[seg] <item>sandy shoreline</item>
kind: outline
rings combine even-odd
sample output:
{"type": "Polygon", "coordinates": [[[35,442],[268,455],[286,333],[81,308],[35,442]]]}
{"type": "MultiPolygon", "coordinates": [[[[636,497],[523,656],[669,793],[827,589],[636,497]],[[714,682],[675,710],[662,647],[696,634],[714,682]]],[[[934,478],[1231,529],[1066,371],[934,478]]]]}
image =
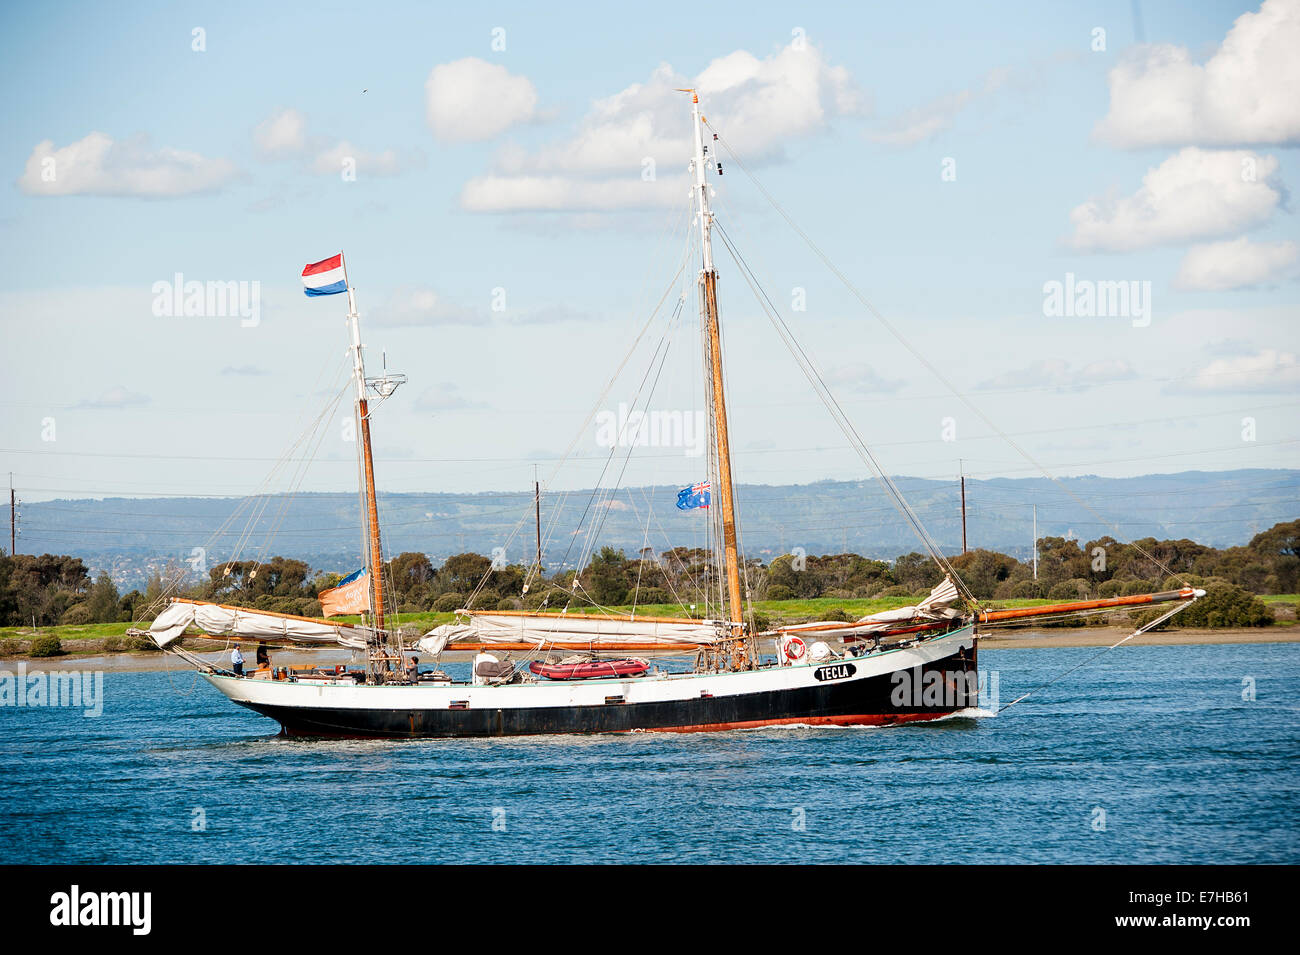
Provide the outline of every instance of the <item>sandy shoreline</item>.
{"type": "MultiPolygon", "coordinates": [[[[12,657],[0,661],[0,671],[15,671],[20,662],[29,670],[90,670],[138,672],[190,669],[180,658],[161,653],[122,652],[113,654],[71,655],[44,658],[12,657]]],[[[1221,645],[1300,642],[1300,625],[1246,629],[1212,630],[1181,630],[1147,633],[1128,641],[1127,646],[1150,646],[1221,645]]],[[[1104,647],[1116,643],[1132,631],[1127,628],[1110,626],[1040,631],[1006,631],[980,640],[980,648],[986,650],[1067,647],[1104,647]]],[[[334,665],[352,662],[352,651],[340,650],[278,651],[272,655],[275,665],[306,664],[334,665]]],[[[196,653],[203,659],[216,662],[229,651],[211,650],[196,653]]],[[[470,659],[470,654],[465,652],[445,652],[442,659],[452,662],[470,659]]]]}

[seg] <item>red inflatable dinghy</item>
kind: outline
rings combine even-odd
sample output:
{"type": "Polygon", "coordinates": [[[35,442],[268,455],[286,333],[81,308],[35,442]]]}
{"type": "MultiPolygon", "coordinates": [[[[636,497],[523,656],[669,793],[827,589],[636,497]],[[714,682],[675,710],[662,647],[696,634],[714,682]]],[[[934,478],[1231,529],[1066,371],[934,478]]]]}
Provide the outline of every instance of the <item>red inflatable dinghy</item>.
{"type": "Polygon", "coordinates": [[[535,661],[528,666],[532,673],[547,679],[556,680],[575,680],[604,678],[635,677],[643,675],[650,669],[648,661],[637,658],[591,661],[573,664],[551,664],[535,661]]]}

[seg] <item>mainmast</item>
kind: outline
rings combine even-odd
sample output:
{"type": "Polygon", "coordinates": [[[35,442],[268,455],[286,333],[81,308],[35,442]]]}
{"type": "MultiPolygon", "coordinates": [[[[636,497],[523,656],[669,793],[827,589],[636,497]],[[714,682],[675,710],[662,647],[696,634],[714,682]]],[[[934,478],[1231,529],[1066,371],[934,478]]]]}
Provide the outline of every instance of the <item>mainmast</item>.
{"type": "Polygon", "coordinates": [[[356,392],[356,408],[360,431],[366,519],[367,560],[371,586],[373,620],[377,636],[383,632],[385,620],[384,608],[385,604],[382,551],[377,506],[369,418],[368,398],[362,345],[359,330],[359,320],[353,290],[347,278],[346,262],[343,258],[344,277],[347,288],[349,311],[347,318],[353,355],[354,381],[356,392]]]}
{"type": "MultiPolygon", "coordinates": [[[[698,96],[694,90],[684,90],[692,93],[692,118],[694,151],[693,168],[698,206],[703,261],[700,280],[709,353],[710,376],[712,389],[713,424],[718,462],[718,504],[721,510],[725,568],[729,609],[729,621],[733,634],[740,636],[744,624],[728,428],[716,291],[717,274],[714,268],[711,240],[712,217],[706,173],[707,148],[703,137],[704,122],[700,112],[698,96]]],[[[743,651],[743,643],[737,649],[743,651]]]]}

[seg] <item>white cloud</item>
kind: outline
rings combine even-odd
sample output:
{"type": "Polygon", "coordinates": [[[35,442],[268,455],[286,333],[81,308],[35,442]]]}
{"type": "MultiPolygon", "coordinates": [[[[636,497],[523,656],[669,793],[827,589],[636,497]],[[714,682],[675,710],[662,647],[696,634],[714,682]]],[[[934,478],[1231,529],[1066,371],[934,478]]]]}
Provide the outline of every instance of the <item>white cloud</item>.
{"type": "Polygon", "coordinates": [[[340,175],[344,168],[344,163],[350,161],[357,175],[390,176],[399,175],[416,162],[415,157],[403,158],[390,149],[380,153],[372,153],[358,148],[345,140],[318,153],[309,165],[310,171],[319,175],[340,175]]]}
{"type": "Polygon", "coordinates": [[[1211,151],[1188,147],[1148,170],[1137,193],[1128,197],[1093,198],[1071,210],[1070,217],[1074,230],[1068,244],[1083,251],[1121,251],[1230,235],[1263,224],[1281,203],[1284,191],[1276,178],[1278,160],[1248,151],[1211,151]]]}
{"type": "Polygon", "coordinates": [[[80,402],[76,407],[90,409],[119,409],[142,406],[151,403],[151,398],[144,394],[133,392],[120,385],[102,392],[97,398],[80,402]]]}
{"type": "Polygon", "coordinates": [[[373,309],[369,317],[375,325],[385,326],[477,325],[486,322],[486,314],[449,302],[431,288],[420,286],[408,286],[397,289],[385,304],[373,309]]]}
{"type": "Polygon", "coordinates": [[[480,141],[494,137],[513,125],[533,119],[536,110],[537,93],[528,77],[512,74],[502,66],[473,57],[434,66],[426,82],[426,117],[435,137],[442,140],[460,142],[480,141]]]}
{"type": "Polygon", "coordinates": [[[1183,259],[1174,281],[1176,287],[1190,290],[1219,291],[1260,285],[1279,280],[1295,274],[1297,263],[1300,259],[1300,245],[1293,241],[1258,243],[1240,237],[1229,241],[1193,246],[1183,259]]]}
{"type": "Polygon", "coordinates": [[[996,92],[1006,81],[1008,72],[1000,69],[989,72],[978,87],[963,90],[940,97],[909,111],[904,112],[880,129],[867,135],[871,140],[888,145],[906,147],[922,142],[951,127],[960,113],[973,103],[996,92]]]}
{"type": "Polygon", "coordinates": [[[663,63],[645,80],[594,102],[573,135],[530,152],[513,147],[503,150],[492,172],[469,181],[462,192],[461,205],[469,211],[598,211],[674,204],[685,199],[683,173],[691,151],[689,100],[676,89],[690,86],[699,90],[703,111],[740,155],[751,162],[779,158],[790,141],[825,129],[830,117],[855,114],[863,110],[863,99],[845,68],[829,66],[816,48],[806,44],[797,49],[794,45],[761,59],[741,49],[711,62],[693,81],[663,63]]]}
{"type": "Polygon", "coordinates": [[[1012,390],[1049,388],[1064,391],[1081,391],[1095,386],[1136,377],[1136,372],[1128,362],[1122,359],[1108,359],[1091,362],[1076,369],[1069,361],[1062,359],[1045,359],[1034,361],[1025,367],[1008,371],[978,384],[979,389],[1012,390]]]}
{"type": "Polygon", "coordinates": [[[684,202],[686,194],[679,181],[666,179],[646,182],[639,178],[587,180],[560,175],[542,176],[506,176],[490,175],[471,179],[463,188],[460,200],[463,209],[474,212],[558,212],[578,209],[602,211],[646,207],[659,207],[684,202]]]}
{"type": "Polygon", "coordinates": [[[1254,354],[1234,356],[1216,359],[1198,370],[1187,379],[1170,384],[1165,390],[1172,393],[1197,394],[1251,393],[1268,393],[1293,390],[1300,386],[1300,361],[1295,353],[1281,351],[1274,349],[1263,349],[1254,354]]]}
{"type": "Polygon", "coordinates": [[[1300,144],[1300,0],[1265,0],[1259,11],[1239,17],[1216,52],[1203,66],[1194,63],[1187,48],[1166,44],[1141,47],[1109,73],[1110,111],[1095,129],[1097,137],[1121,147],[1197,144],[1207,145],[1300,144]]]}
{"type": "Polygon", "coordinates": [[[147,136],[139,135],[118,143],[101,132],[92,132],[82,139],[59,149],[48,139],[36,145],[17,184],[26,194],[44,196],[93,195],[156,198],[175,197],[217,191],[237,174],[234,164],[224,159],[208,159],[196,153],[167,148],[150,150],[147,136]]]}
{"type": "Polygon", "coordinates": [[[896,392],[905,384],[904,380],[887,378],[865,363],[832,368],[827,371],[827,378],[830,383],[843,389],[846,393],[857,394],[884,394],[896,392]]]}
{"type": "Polygon", "coordinates": [[[266,158],[281,158],[301,155],[308,147],[305,116],[297,109],[285,108],[277,111],[255,127],[253,135],[255,145],[259,153],[266,158]]]}
{"type": "Polygon", "coordinates": [[[476,409],[486,407],[483,403],[470,400],[461,395],[457,386],[449,383],[442,383],[430,387],[421,393],[414,403],[418,411],[435,412],[476,409]]]}

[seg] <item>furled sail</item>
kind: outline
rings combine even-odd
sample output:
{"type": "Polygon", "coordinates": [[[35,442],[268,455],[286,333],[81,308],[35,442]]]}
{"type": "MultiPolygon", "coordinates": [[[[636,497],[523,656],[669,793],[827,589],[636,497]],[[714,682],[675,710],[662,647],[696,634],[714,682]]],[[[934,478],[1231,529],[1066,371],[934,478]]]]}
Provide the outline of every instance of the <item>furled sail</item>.
{"type": "Polygon", "coordinates": [[[823,621],[778,628],[773,632],[782,634],[809,635],[822,639],[841,639],[845,637],[865,636],[883,631],[895,630],[946,622],[961,616],[961,610],[953,606],[961,595],[950,577],[945,577],[924,600],[915,605],[888,610],[865,616],[854,622],[823,621]]]}
{"type": "Polygon", "coordinates": [[[618,615],[542,613],[519,611],[470,612],[465,612],[467,622],[442,625],[429,632],[417,644],[426,652],[436,654],[450,644],[462,643],[525,646],[573,650],[678,648],[688,649],[713,643],[725,635],[725,628],[717,622],[682,618],[638,617],[618,615]]]}
{"type": "Polygon", "coordinates": [[[329,622],[312,618],[174,598],[150,625],[149,635],[160,648],[164,648],[179,638],[191,624],[211,635],[236,639],[273,641],[310,645],[339,645],[355,649],[364,649],[369,630],[353,625],[329,622]]]}

